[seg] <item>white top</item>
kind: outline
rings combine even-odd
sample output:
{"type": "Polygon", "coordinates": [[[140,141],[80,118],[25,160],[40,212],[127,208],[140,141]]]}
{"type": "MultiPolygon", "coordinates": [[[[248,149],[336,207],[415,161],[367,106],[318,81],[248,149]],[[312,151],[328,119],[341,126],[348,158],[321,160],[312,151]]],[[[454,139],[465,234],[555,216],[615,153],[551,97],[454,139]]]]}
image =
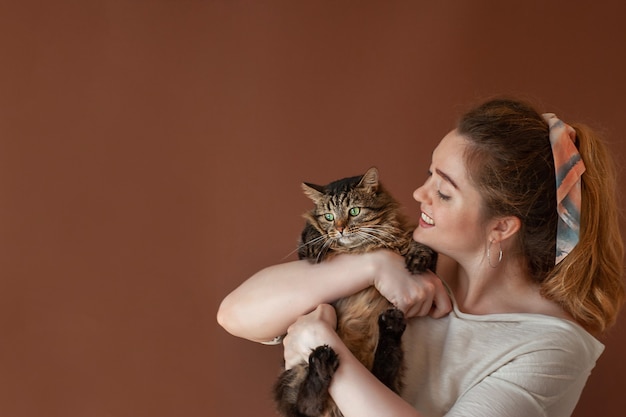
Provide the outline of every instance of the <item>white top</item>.
{"type": "Polygon", "coordinates": [[[589,375],[604,348],[603,344],[575,323],[554,317],[536,314],[507,314],[473,315],[460,312],[455,304],[452,312],[444,318],[434,319],[428,317],[412,319],[409,323],[403,338],[406,364],[404,398],[427,417],[468,417],[565,417],[571,415],[589,375]]]}

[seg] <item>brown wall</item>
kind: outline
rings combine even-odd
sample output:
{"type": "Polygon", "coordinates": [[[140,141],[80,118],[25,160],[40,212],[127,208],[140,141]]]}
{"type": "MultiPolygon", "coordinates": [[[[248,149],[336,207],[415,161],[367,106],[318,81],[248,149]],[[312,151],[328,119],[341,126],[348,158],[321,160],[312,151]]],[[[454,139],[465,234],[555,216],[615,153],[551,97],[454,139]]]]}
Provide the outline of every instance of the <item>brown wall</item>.
{"type": "MultiPolygon", "coordinates": [[[[618,129],[623,128],[626,92],[625,5],[616,0],[591,9],[576,2],[424,1],[355,2],[289,1],[24,1],[0,4],[0,415],[17,417],[272,416],[269,388],[281,363],[281,349],[262,346],[227,335],[214,320],[220,299],[254,271],[289,258],[308,203],[298,187],[302,180],[323,182],[377,165],[386,184],[414,214],[410,193],[424,178],[431,151],[465,105],[490,94],[511,93],[536,98],[567,121],[584,121],[605,131],[620,162],[626,157],[626,145],[618,129]]],[[[590,380],[575,416],[624,416],[626,317],[621,318],[590,380]]]]}

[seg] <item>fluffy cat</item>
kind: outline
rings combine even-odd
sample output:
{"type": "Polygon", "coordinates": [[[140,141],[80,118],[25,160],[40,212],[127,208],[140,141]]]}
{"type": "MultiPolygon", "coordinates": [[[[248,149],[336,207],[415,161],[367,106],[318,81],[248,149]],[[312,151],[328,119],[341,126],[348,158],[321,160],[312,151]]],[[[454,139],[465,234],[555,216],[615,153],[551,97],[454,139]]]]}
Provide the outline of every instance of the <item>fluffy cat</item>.
{"type": "MultiPolygon", "coordinates": [[[[315,204],[315,208],[304,215],[306,223],[299,242],[299,258],[318,263],[341,253],[362,253],[382,248],[391,249],[405,256],[407,268],[415,274],[436,267],[436,254],[431,249],[414,241],[412,237],[412,228],[400,212],[399,205],[379,182],[378,170],[374,166],[363,175],[338,180],[323,186],[306,183],[302,184],[303,191],[315,204]]],[[[340,299],[333,304],[337,313],[337,332],[351,352],[381,381],[396,392],[400,393],[403,362],[401,340],[406,324],[403,313],[391,305],[373,286],[352,296],[340,299]]],[[[274,386],[274,396],[279,412],[286,417],[317,417],[322,416],[339,417],[343,416],[328,394],[328,387],[339,362],[336,353],[329,346],[320,346],[313,350],[308,361],[283,372],[274,386]]]]}

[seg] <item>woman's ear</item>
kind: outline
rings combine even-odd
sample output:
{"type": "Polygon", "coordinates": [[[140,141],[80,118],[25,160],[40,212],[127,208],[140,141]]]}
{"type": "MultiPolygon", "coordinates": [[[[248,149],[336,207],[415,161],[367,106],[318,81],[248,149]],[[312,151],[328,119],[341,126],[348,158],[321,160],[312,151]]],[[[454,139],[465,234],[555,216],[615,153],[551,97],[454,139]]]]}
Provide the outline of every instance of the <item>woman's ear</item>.
{"type": "Polygon", "coordinates": [[[520,230],[521,226],[521,221],[518,217],[514,216],[506,216],[493,220],[491,229],[489,233],[490,241],[501,242],[508,239],[514,235],[520,230]]]}

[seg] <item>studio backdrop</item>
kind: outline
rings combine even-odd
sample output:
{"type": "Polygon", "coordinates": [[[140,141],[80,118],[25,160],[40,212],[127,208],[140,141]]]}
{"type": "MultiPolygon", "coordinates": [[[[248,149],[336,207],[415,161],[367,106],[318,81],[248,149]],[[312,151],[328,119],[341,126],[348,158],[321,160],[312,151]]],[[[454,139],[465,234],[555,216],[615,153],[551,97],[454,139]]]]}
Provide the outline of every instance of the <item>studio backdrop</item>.
{"type": "MultiPolygon", "coordinates": [[[[134,417],[275,416],[270,389],[281,368],[282,348],[259,345],[230,335],[217,325],[216,314],[220,300],[253,273],[267,265],[291,260],[309,201],[300,190],[301,181],[323,183],[377,166],[383,181],[413,219],[419,211],[411,192],[425,180],[432,150],[467,107],[493,95],[512,95],[529,100],[569,122],[585,122],[603,133],[621,168],[626,158],[624,131],[626,7],[622,1],[587,2],[555,1],[315,1],[137,0],[61,1],[25,0],[0,4],[0,415],[16,417],[134,417]]],[[[607,348],[593,372],[574,415],[616,417],[626,413],[625,314],[603,341],[607,348]]],[[[620,196],[626,193],[624,173],[620,171],[620,196]]]]}

